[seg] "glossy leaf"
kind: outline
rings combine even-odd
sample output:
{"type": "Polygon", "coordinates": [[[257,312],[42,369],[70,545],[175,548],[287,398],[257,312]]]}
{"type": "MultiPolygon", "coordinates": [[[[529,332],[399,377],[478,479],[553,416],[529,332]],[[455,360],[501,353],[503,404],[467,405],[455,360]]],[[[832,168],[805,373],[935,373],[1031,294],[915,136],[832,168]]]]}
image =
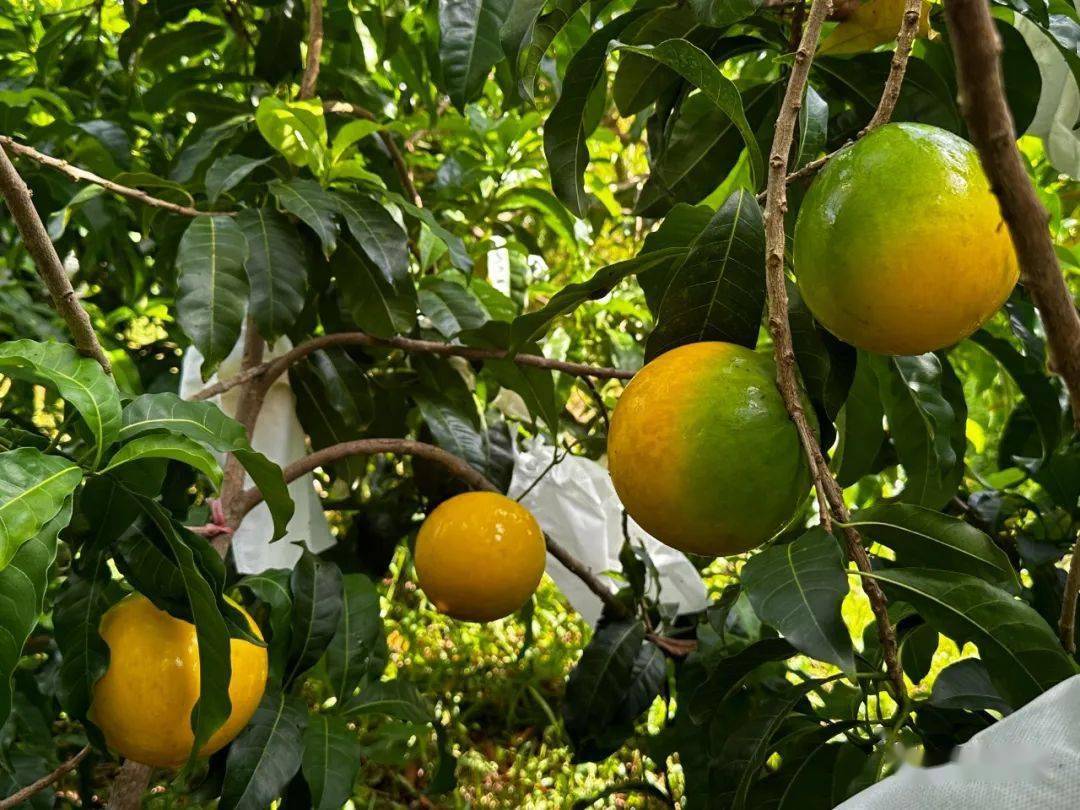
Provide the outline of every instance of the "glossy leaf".
{"type": "Polygon", "coordinates": [[[269,633],[264,629],[264,637],[268,644],[268,659],[270,683],[280,688],[284,678],[288,655],[291,644],[291,631],[293,603],[290,589],[290,571],[283,569],[270,569],[261,573],[246,576],[237,583],[237,587],[249,591],[269,608],[268,626],[269,633]]]}
{"type": "Polygon", "coordinates": [[[293,616],[289,660],[285,682],[289,683],[312,667],[322,656],[337,630],[343,609],[342,589],[343,585],[342,574],[334,563],[324,560],[305,550],[292,572],[290,585],[293,601],[293,616]]]}
{"type": "Polygon", "coordinates": [[[478,329],[491,319],[476,296],[466,287],[448,279],[428,276],[422,279],[418,293],[418,304],[421,311],[445,338],[450,339],[464,331],[478,329]]]}
{"type": "Polygon", "coordinates": [[[339,193],[333,198],[350,232],[364,253],[381,272],[390,286],[401,287],[409,283],[409,265],[407,235],[384,207],[372,198],[358,194],[339,193]]]}
{"type": "Polygon", "coordinates": [[[379,594],[371,580],[362,574],[349,574],[344,577],[342,594],[343,606],[338,626],[326,650],[326,669],[332,688],[340,703],[344,703],[367,675],[370,659],[382,636],[379,594]]]}
{"type": "Polygon", "coordinates": [[[295,774],[300,770],[304,747],[303,736],[308,719],[305,705],[299,697],[278,693],[265,695],[249,724],[229,749],[219,808],[223,810],[262,810],[270,805],[283,791],[295,774]]]}
{"type": "Polygon", "coordinates": [[[935,679],[929,700],[930,704],[940,708],[973,710],[991,710],[1007,714],[1011,712],[1011,706],[1003,700],[995,687],[983,662],[976,658],[967,658],[955,662],[944,668],[935,679]]]}
{"type": "Polygon", "coordinates": [[[60,456],[46,455],[33,448],[21,448],[0,453],[0,572],[17,556],[22,546],[40,534],[44,527],[61,511],[82,479],[82,470],[60,456]]]}
{"type": "Polygon", "coordinates": [[[219,196],[230,191],[242,182],[255,170],[269,162],[270,158],[259,159],[246,157],[242,155],[227,155],[215,161],[206,172],[205,185],[207,196],[211,203],[216,202],[219,196]]]}
{"type": "Polygon", "coordinates": [[[271,343],[290,329],[303,309],[307,282],[307,263],[303,247],[294,227],[285,217],[270,209],[249,209],[242,210],[235,221],[246,238],[249,250],[244,266],[250,286],[250,313],[262,337],[271,343]]]}
{"type": "Polygon", "coordinates": [[[152,433],[139,436],[121,446],[109,461],[103,472],[117,469],[123,465],[151,458],[160,458],[178,461],[194,468],[208,477],[215,490],[220,490],[223,474],[221,467],[216,458],[199,443],[183,435],[173,435],[152,433]]]}
{"type": "Polygon", "coordinates": [[[504,57],[498,34],[510,8],[511,0],[439,0],[439,19],[440,37],[439,56],[445,88],[452,102],[460,109],[479,94],[493,65],[504,57]]]}
{"type": "Polygon", "coordinates": [[[194,218],[181,239],[176,260],[178,271],[177,317],[182,327],[204,357],[202,372],[205,380],[231,352],[239,339],[249,291],[248,279],[244,272],[244,263],[248,255],[248,247],[244,234],[233,218],[221,216],[202,216],[194,218]]]}
{"type": "Polygon", "coordinates": [[[318,176],[321,171],[327,148],[327,131],[321,102],[317,99],[309,100],[284,101],[272,95],[262,97],[255,117],[256,123],[265,140],[295,166],[305,166],[318,176]]]}
{"type": "Polygon", "coordinates": [[[338,210],[338,203],[333,195],[311,180],[295,178],[286,182],[278,180],[271,183],[269,189],[282,207],[306,224],[318,237],[323,247],[324,254],[328,257],[336,250],[337,245],[338,227],[335,216],[338,210]]]}
{"type": "Polygon", "coordinates": [[[114,441],[120,425],[120,396],[115,384],[96,361],[83,357],[71,346],[52,342],[35,342],[28,339],[0,343],[0,373],[15,379],[47,386],[56,390],[62,398],[75,408],[93,435],[95,442],[91,465],[96,467],[106,447],[114,441]]]}
{"type": "Polygon", "coordinates": [[[342,717],[319,714],[310,717],[303,738],[302,773],[311,793],[313,810],[340,810],[352,796],[353,784],[361,764],[361,746],[355,731],[349,728],[347,720],[342,717]]]}
{"type": "Polygon", "coordinates": [[[358,325],[364,330],[376,336],[387,338],[410,331],[416,320],[416,291],[407,273],[403,276],[399,274],[390,280],[362,254],[351,241],[344,241],[330,264],[342,295],[342,302],[358,325]]]}
{"type": "Polygon", "coordinates": [[[886,440],[886,436],[883,424],[884,413],[876,375],[873,368],[874,359],[866,353],[858,352],[850,386],[842,408],[838,415],[837,426],[840,441],[834,457],[837,480],[843,486],[849,486],[857,482],[861,477],[874,471],[874,465],[886,440]]]}
{"type": "Polygon", "coordinates": [[[755,611],[762,621],[774,627],[797,648],[814,658],[835,664],[847,671],[854,671],[853,650],[850,637],[841,615],[841,606],[849,590],[844,560],[837,540],[820,528],[813,528],[793,542],[770,547],[750,558],[743,567],[741,581],[755,611]]]}

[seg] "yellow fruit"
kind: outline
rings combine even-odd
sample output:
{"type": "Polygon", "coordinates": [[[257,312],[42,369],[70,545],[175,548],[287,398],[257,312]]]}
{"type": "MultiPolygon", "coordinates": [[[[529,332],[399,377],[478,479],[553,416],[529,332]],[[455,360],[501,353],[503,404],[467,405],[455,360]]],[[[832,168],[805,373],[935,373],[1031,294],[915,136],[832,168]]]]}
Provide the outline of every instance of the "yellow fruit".
{"type": "Polygon", "coordinates": [[[489,492],[470,492],[453,497],[439,505],[425,520],[417,536],[414,558],[420,586],[439,611],[460,620],[486,622],[507,616],[522,607],[539,584],[545,569],[546,553],[543,534],[535,518],[524,506],[500,494],[489,492]]]}
{"type": "Polygon", "coordinates": [[[1018,266],[1011,239],[972,145],[945,130],[923,125],[905,123],[883,126],[834,157],[816,179],[802,202],[794,236],[793,259],[800,291],[817,320],[839,338],[869,351],[885,354],[913,355],[948,347],[974,332],[1005,302],[1018,278],[1018,266]]]}
{"type": "Polygon", "coordinates": [[[809,473],[796,432],[775,383],[775,372],[771,357],[741,346],[719,342],[700,342],[675,348],[650,362],[633,378],[614,408],[608,439],[608,462],[613,484],[626,510],[645,530],[664,543],[681,551],[711,556],[737,554],[761,545],[790,521],[809,488],[809,473]]]}
{"type": "MultiPolygon", "coordinates": [[[[102,619],[99,632],[109,646],[110,660],[107,672],[95,685],[90,717],[102,731],[110,748],[137,762],[157,767],[178,767],[187,760],[194,742],[189,716],[199,695],[199,657],[195,627],[158,609],[142,594],[132,594],[111,608],[102,619]]],[[[232,741],[249,721],[263,695],[267,676],[267,649],[236,638],[231,640],[232,674],[228,692],[233,707],[229,718],[198,753],[207,757],[232,741]]],[[[244,614],[253,633],[262,638],[257,626],[248,614],[244,614]]]]}

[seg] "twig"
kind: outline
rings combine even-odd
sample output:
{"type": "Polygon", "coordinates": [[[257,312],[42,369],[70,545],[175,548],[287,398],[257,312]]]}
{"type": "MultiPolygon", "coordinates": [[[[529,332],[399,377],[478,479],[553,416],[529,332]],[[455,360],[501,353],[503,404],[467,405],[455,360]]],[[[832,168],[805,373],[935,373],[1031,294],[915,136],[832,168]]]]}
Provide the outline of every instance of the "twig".
{"type": "MultiPolygon", "coordinates": [[[[378,134],[389,154],[402,185],[408,196],[417,207],[423,208],[423,202],[416,188],[414,178],[392,136],[389,132],[380,130],[378,134]]],[[[372,112],[361,106],[341,101],[329,101],[324,103],[324,112],[351,116],[373,121],[377,120],[372,112]]]]}
{"type": "Polygon", "coordinates": [[[511,358],[508,351],[454,345],[441,342],[398,337],[388,339],[378,338],[363,332],[346,332],[320,336],[300,344],[276,359],[249,368],[232,378],[220,381],[198,392],[191,398],[201,400],[223,393],[254,378],[261,378],[264,385],[269,385],[295,363],[320,349],[337,346],[355,345],[433,354],[441,356],[456,356],[471,360],[510,359],[519,364],[559,371],[576,376],[629,380],[635,372],[607,367],[599,367],[547,358],[541,355],[517,354],[511,358]]]}
{"type": "Polygon", "coordinates": [[[300,99],[309,99],[315,96],[323,44],[323,13],[322,0],[309,0],[310,7],[308,27],[307,58],[299,95],[300,99]]]}
{"type": "MultiPolygon", "coordinates": [[[[285,482],[289,483],[316,469],[351,456],[387,453],[417,456],[441,465],[475,490],[499,492],[498,488],[479,472],[462,459],[434,445],[407,439],[362,439],[331,446],[315,452],[287,466],[284,471],[285,482]]],[[[584,583],[607,607],[618,615],[626,615],[626,608],[591,570],[545,533],[545,541],[548,552],[584,583]]],[[[236,499],[237,509],[241,517],[264,499],[256,487],[247,490],[236,499]]]]}
{"type": "Polygon", "coordinates": [[[76,182],[89,182],[116,194],[136,200],[145,204],[185,216],[193,217],[211,214],[215,215],[230,216],[236,213],[229,211],[201,211],[191,207],[178,204],[154,197],[142,190],[122,185],[70,164],[66,161],[40,152],[9,137],[0,135],[0,144],[19,156],[28,158],[40,164],[61,172],[76,182]]]}
{"type": "Polygon", "coordinates": [[[28,800],[33,796],[48,788],[77,766],[92,751],[89,745],[82,749],[75,755],[61,764],[49,774],[21,789],[4,799],[0,800],[0,810],[6,810],[17,807],[28,800]]]}
{"type": "Polygon", "coordinates": [[[124,763],[112,784],[108,806],[108,810],[138,810],[141,806],[141,797],[148,787],[153,770],[151,767],[128,759],[124,763]]]}
{"type": "MultiPolygon", "coordinates": [[[[804,411],[800,395],[797,368],[788,316],[788,302],[784,269],[785,241],[784,218],[787,209],[786,180],[788,160],[799,110],[820,31],[830,6],[829,0],[813,0],[806,20],[777,122],[770,157],[765,213],[766,249],[766,275],[768,298],[768,327],[773,339],[778,386],[806,454],[814,482],[822,526],[832,532],[834,515],[841,523],[848,523],[848,515],[841,488],[831,473],[804,411]]],[[[898,701],[905,693],[894,628],[889,621],[885,596],[876,581],[867,579],[864,588],[872,606],[887,667],[898,701]]],[[[841,530],[850,557],[861,571],[868,572],[872,568],[859,534],[852,528],[844,525],[841,530]]]]}
{"type": "MultiPolygon", "coordinates": [[[[1015,247],[1022,280],[1040,314],[1045,329],[1051,367],[1065,382],[1072,408],[1074,424],[1080,430],[1080,317],[1064,280],[1048,230],[1049,215],[1038,199],[1015,142],[1015,125],[1006,101],[1000,59],[1002,47],[986,0],[946,0],[946,18],[955,55],[962,112],[1015,247]]],[[[1074,653],[1077,592],[1080,585],[1080,539],[1073,551],[1059,623],[1059,635],[1065,648],[1074,653]]]]}
{"type": "MultiPolygon", "coordinates": [[[[809,162],[797,170],[786,175],[785,182],[787,185],[814,174],[840,152],[875,129],[887,123],[891,118],[900,95],[913,42],[918,32],[918,25],[922,12],[923,0],[905,0],[905,9],[897,36],[897,44],[890,65],[890,70],[876,109],[869,122],[855,136],[836,149],[809,162]]],[[[764,192],[757,196],[758,203],[763,203],[766,197],[764,192]]]]}
{"type": "Polygon", "coordinates": [[[23,242],[51,296],[54,306],[66,323],[73,337],[76,348],[83,354],[96,360],[106,372],[111,374],[111,365],[99,342],[87,313],[78,300],[64,267],[33,204],[30,191],[14,167],[3,148],[0,146],[0,189],[22,238],[23,242]]]}

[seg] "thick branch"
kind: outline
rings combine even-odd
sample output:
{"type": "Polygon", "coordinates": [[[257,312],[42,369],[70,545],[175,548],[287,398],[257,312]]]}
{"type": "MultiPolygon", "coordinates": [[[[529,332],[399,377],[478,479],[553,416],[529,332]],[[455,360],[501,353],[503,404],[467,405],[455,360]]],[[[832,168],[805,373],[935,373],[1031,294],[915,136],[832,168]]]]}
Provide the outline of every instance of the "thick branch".
{"type": "Polygon", "coordinates": [[[1011,234],[1021,272],[1021,280],[1039,311],[1045,328],[1052,370],[1061,376],[1068,390],[1075,424],[1080,430],[1080,318],[1059,266],[1048,228],[1049,214],[1039,201],[1015,142],[1015,126],[1006,100],[1000,62],[1001,44],[986,0],[947,0],[946,17],[956,59],[961,108],[991,187],[999,202],[1003,218],[1011,234]]]}
{"type": "MultiPolygon", "coordinates": [[[[412,174],[390,133],[380,129],[378,134],[391,158],[402,185],[412,202],[418,207],[423,207],[423,202],[416,188],[412,174]]],[[[361,106],[341,101],[329,101],[324,103],[324,112],[351,116],[373,121],[377,120],[373,113],[361,106]]]]}
{"type": "Polygon", "coordinates": [[[300,93],[300,99],[309,99],[315,97],[324,37],[323,32],[323,15],[322,0],[309,0],[310,4],[308,31],[306,67],[302,79],[300,93]]]}
{"type": "Polygon", "coordinates": [[[141,806],[141,799],[148,787],[153,771],[151,767],[129,759],[125,761],[111,787],[108,810],[138,810],[141,806]]]}
{"type": "MultiPolygon", "coordinates": [[[[472,488],[483,491],[499,491],[491,482],[462,459],[434,445],[407,439],[361,439],[328,447],[311,454],[287,466],[283,472],[287,484],[318,468],[352,456],[387,453],[417,456],[439,464],[472,488]]],[[[546,534],[545,541],[548,552],[575,575],[617,615],[624,615],[627,609],[615,597],[609,588],[590,569],[546,534]]],[[[250,488],[237,499],[237,508],[241,517],[262,501],[263,497],[257,488],[250,488]]]]}
{"type": "MultiPolygon", "coordinates": [[[[919,21],[922,14],[923,0],[905,0],[905,7],[897,37],[897,44],[890,65],[890,70],[876,109],[872,117],[865,127],[852,139],[839,148],[809,162],[799,169],[787,175],[784,181],[789,184],[814,174],[842,150],[875,129],[889,122],[899,99],[912,46],[918,32],[919,21]]],[[[758,202],[765,202],[765,193],[758,194],[758,202]]]]}
{"type": "Polygon", "coordinates": [[[216,215],[231,215],[235,212],[208,212],[156,198],[142,190],[122,185],[70,164],[66,161],[40,152],[30,147],[15,141],[10,137],[0,135],[0,145],[19,156],[24,157],[61,172],[74,181],[92,183],[118,195],[130,198],[147,205],[182,215],[193,217],[212,213],[216,215]]]}
{"type": "MultiPolygon", "coordinates": [[[[789,153],[814,51],[830,4],[829,0],[813,0],[804,27],[776,125],[770,157],[765,212],[766,250],[766,274],[768,298],[768,326],[773,339],[778,386],[806,454],[817,494],[822,525],[831,532],[834,516],[842,523],[848,523],[848,515],[841,488],[833,477],[804,411],[800,394],[796,361],[788,315],[788,303],[784,265],[785,248],[786,178],[789,153]]],[[[875,580],[866,579],[864,587],[872,605],[889,674],[898,698],[904,694],[903,676],[899,661],[895,632],[888,618],[886,598],[875,580]]],[[[863,573],[871,570],[869,558],[858,533],[845,525],[841,531],[850,557],[863,573]]]]}
{"type": "Polygon", "coordinates": [[[84,355],[96,359],[107,373],[111,373],[110,363],[99,342],[87,313],[80,304],[63,265],[33,204],[30,191],[14,167],[3,148],[0,146],[0,189],[22,238],[23,242],[50,294],[54,305],[72,334],[76,348],[84,355]]]}
{"type": "Polygon", "coordinates": [[[35,795],[48,788],[77,766],[91,752],[91,746],[86,746],[74,756],[64,762],[49,774],[14,793],[10,796],[0,801],[0,810],[7,810],[18,807],[35,795]]]}
{"type": "Polygon", "coordinates": [[[510,358],[508,351],[452,345],[440,342],[397,337],[388,339],[378,338],[363,332],[348,332],[319,336],[303,343],[277,358],[248,369],[234,377],[211,385],[196,394],[192,399],[201,400],[220,394],[258,377],[264,386],[268,386],[291,366],[316,351],[327,347],[354,345],[433,354],[441,356],[456,356],[471,360],[510,359],[519,364],[559,371],[576,376],[592,377],[602,379],[631,379],[635,372],[607,367],[600,367],[551,359],[539,355],[518,354],[510,358]]]}
{"type": "Polygon", "coordinates": [[[1073,549],[1069,568],[1062,599],[1062,606],[1058,624],[1059,632],[1059,637],[1065,649],[1071,654],[1076,652],[1075,635],[1077,604],[1080,599],[1080,535],[1073,549]]]}

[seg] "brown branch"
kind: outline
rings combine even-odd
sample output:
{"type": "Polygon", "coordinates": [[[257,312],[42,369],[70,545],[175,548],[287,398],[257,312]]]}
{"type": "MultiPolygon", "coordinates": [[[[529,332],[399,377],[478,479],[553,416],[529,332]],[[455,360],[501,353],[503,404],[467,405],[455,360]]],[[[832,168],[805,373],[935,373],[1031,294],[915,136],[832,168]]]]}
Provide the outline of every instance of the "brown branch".
{"type": "Polygon", "coordinates": [[[315,97],[324,37],[323,30],[323,15],[322,0],[309,0],[310,6],[308,29],[307,58],[299,95],[300,99],[309,99],[315,97]]]}
{"type": "MultiPolygon", "coordinates": [[[[315,452],[287,466],[284,471],[285,482],[289,483],[314,470],[351,456],[384,453],[417,456],[440,465],[475,490],[498,492],[498,488],[462,459],[434,445],[407,439],[362,439],[331,446],[315,452]]],[[[626,615],[626,607],[617,600],[609,588],[583,563],[545,534],[547,551],[583,582],[607,607],[618,615],[626,615]]],[[[237,509],[241,517],[264,499],[258,488],[250,488],[237,498],[237,509]]]]}
{"type": "Polygon", "coordinates": [[[4,799],[0,800],[0,810],[6,810],[17,807],[26,802],[33,796],[48,788],[69,772],[76,768],[81,761],[90,753],[91,748],[88,744],[75,755],[61,764],[49,774],[21,789],[4,799]]]}
{"type": "MultiPolygon", "coordinates": [[[[905,7],[897,37],[897,44],[890,65],[889,73],[877,106],[873,115],[867,125],[838,149],[812,160],[797,170],[788,174],[785,179],[787,185],[814,174],[840,152],[875,129],[887,123],[891,118],[900,95],[912,46],[918,32],[919,21],[922,14],[923,0],[905,0],[905,7]]],[[[757,198],[759,203],[764,203],[766,195],[763,191],[757,198]]]]}
{"type": "Polygon", "coordinates": [[[108,810],[138,810],[141,806],[141,799],[149,784],[153,769],[149,766],[127,759],[124,763],[112,784],[108,806],[108,810]]]}
{"type": "Polygon", "coordinates": [[[136,200],[144,204],[182,215],[192,217],[204,215],[235,215],[230,211],[220,211],[208,212],[156,198],[141,190],[119,184],[88,171],[72,165],[65,161],[40,152],[9,137],[0,135],[0,144],[18,156],[24,157],[61,172],[74,181],[92,183],[116,194],[136,200]]]}
{"type": "MultiPolygon", "coordinates": [[[[411,201],[418,207],[423,208],[423,202],[416,188],[413,176],[401,152],[394,141],[392,135],[388,132],[380,130],[378,134],[389,154],[402,185],[411,201]]],[[[341,101],[326,101],[324,105],[324,112],[351,116],[373,121],[377,120],[372,112],[361,106],[341,101]]]]}
{"type": "MultiPolygon", "coordinates": [[[[777,383],[808,460],[818,500],[821,523],[828,531],[833,531],[833,516],[841,523],[847,523],[849,518],[841,488],[832,475],[803,408],[788,313],[788,303],[784,265],[785,247],[786,179],[789,153],[814,51],[830,4],[829,0],[813,0],[804,27],[776,125],[770,156],[765,212],[766,250],[766,275],[768,298],[768,327],[773,339],[777,374],[777,383]]],[[[873,610],[889,675],[899,700],[905,692],[903,676],[899,661],[895,631],[888,618],[886,598],[875,580],[866,579],[864,587],[873,610]]],[[[858,533],[852,527],[842,526],[841,531],[849,556],[863,573],[871,570],[869,558],[858,533]]]]}
{"type": "Polygon", "coordinates": [[[33,204],[30,191],[14,167],[3,148],[0,146],[0,189],[25,246],[49,292],[56,309],[68,326],[77,349],[84,355],[95,359],[107,373],[111,373],[111,365],[95,334],[90,318],[78,299],[63,265],[33,204]]]}
{"type": "MultiPolygon", "coordinates": [[[[1048,228],[1049,214],[1039,201],[1015,142],[1015,125],[1006,100],[1000,58],[1002,46],[986,0],[946,0],[946,19],[956,59],[961,110],[1015,247],[1022,280],[1040,314],[1045,329],[1051,369],[1063,379],[1069,395],[1075,427],[1080,430],[1080,316],[1062,275],[1048,228]]],[[[1073,551],[1059,623],[1059,635],[1065,648],[1074,653],[1077,594],[1080,582],[1080,538],[1073,551]]]]}
{"type": "Polygon", "coordinates": [[[550,359],[540,355],[518,354],[511,357],[508,351],[454,345],[441,342],[398,337],[388,339],[378,338],[363,332],[346,332],[314,337],[275,359],[244,370],[236,376],[211,385],[194,395],[191,399],[202,400],[220,394],[248,381],[259,378],[264,386],[270,384],[293,365],[314,352],[328,347],[354,345],[433,354],[441,356],[456,356],[471,360],[510,359],[519,364],[559,371],[576,376],[628,380],[635,374],[631,371],[550,359]]]}

